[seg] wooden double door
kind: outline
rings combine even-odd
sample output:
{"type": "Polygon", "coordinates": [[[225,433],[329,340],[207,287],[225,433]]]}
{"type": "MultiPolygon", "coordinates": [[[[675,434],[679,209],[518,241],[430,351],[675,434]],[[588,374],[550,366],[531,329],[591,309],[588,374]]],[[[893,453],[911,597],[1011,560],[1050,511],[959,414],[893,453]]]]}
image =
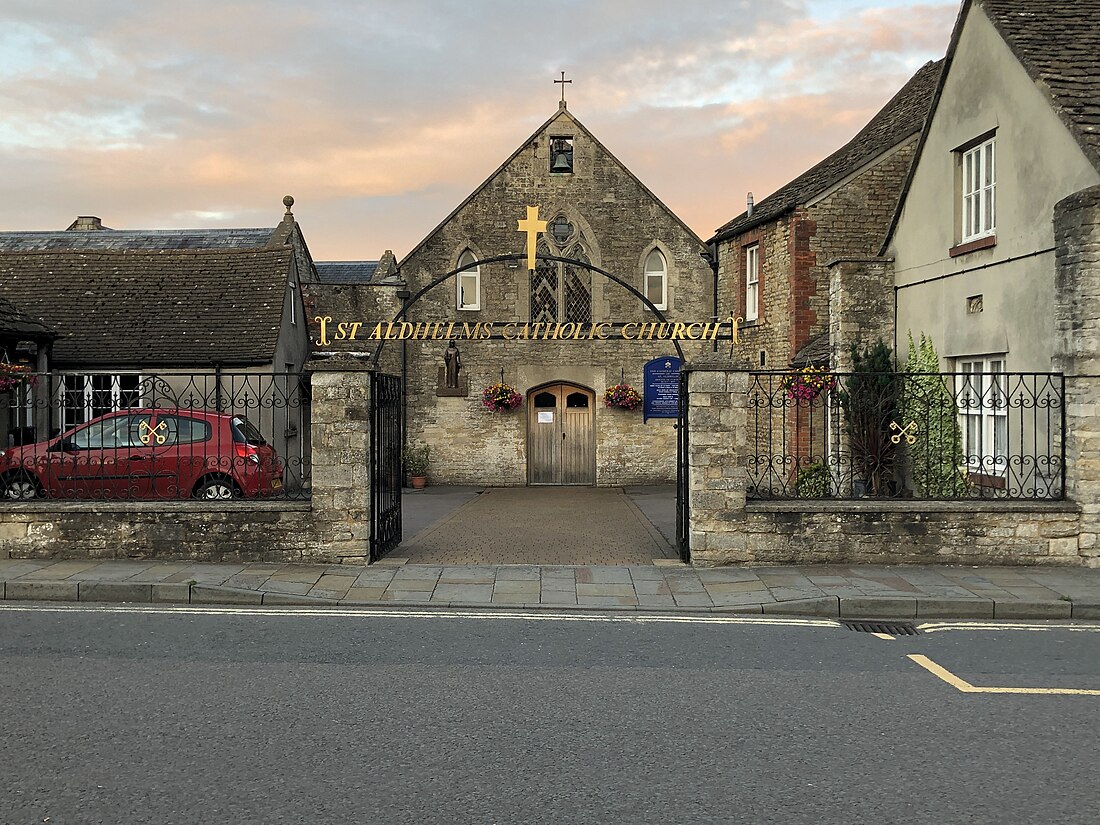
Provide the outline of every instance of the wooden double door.
{"type": "Polygon", "coordinates": [[[596,480],[595,463],[594,393],[582,387],[563,383],[545,386],[532,391],[528,397],[528,484],[533,485],[594,485],[596,480]]]}

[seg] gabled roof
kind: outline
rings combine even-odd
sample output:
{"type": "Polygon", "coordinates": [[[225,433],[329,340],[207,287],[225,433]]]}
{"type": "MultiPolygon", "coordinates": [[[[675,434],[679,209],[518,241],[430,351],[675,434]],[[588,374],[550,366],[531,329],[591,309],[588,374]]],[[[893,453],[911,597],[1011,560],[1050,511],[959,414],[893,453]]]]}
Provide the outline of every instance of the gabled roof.
{"type": "Polygon", "coordinates": [[[324,284],[365,284],[370,283],[378,267],[379,261],[332,261],[328,262],[315,262],[318,282],[324,284]]]}
{"type": "Polygon", "coordinates": [[[60,337],[54,344],[53,355],[56,365],[100,367],[127,366],[247,365],[268,363],[273,359],[281,325],[293,252],[289,247],[276,250],[191,251],[161,250],[38,252],[0,252],[0,294],[31,314],[46,318],[60,337]]]}
{"type": "Polygon", "coordinates": [[[1100,0],[983,0],[981,4],[985,12],[1029,75],[1049,96],[1053,107],[1072,132],[1093,164],[1100,170],[1100,0]]]}
{"type": "Polygon", "coordinates": [[[0,335],[15,337],[22,336],[32,339],[41,339],[55,337],[53,331],[41,321],[27,314],[19,309],[7,299],[0,297],[0,335]]]}
{"type": "Polygon", "coordinates": [[[179,250],[263,248],[271,241],[274,232],[273,228],[249,228],[243,229],[121,230],[83,231],[23,231],[0,232],[0,252],[67,251],[179,250]]]}
{"type": "Polygon", "coordinates": [[[920,132],[930,108],[936,83],[943,65],[941,60],[925,64],[849,143],[754,206],[751,217],[746,211],[718,229],[712,242],[719,242],[777,218],[829,189],[871,161],[920,132]]]}
{"type": "Polygon", "coordinates": [[[533,140],[546,130],[558,119],[563,117],[569,120],[573,127],[582,133],[646,194],[650,198],[703,247],[704,241],[655,195],[576,118],[562,105],[557,112],[532,133],[515,151],[434,228],[403,258],[398,266],[402,266],[409,260],[432,238],[500,174],[525,150],[529,147],[533,140]]]}
{"type": "MultiPolygon", "coordinates": [[[[1092,164],[1100,171],[1100,0],[978,0],[989,19],[1038,88],[1047,95],[1053,108],[1073,135],[1092,164]]],[[[963,0],[928,114],[927,125],[932,123],[956,52],[961,33],[975,0],[963,0]]],[[[922,133],[892,220],[879,254],[886,254],[899,220],[928,136],[927,127],[922,133]]]]}

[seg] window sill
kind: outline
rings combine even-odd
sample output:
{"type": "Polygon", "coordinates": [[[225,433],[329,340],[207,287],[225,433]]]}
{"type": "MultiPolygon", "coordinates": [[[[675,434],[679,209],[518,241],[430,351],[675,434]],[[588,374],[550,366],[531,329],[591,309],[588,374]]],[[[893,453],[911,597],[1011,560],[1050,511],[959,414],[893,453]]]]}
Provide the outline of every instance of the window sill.
{"type": "Polygon", "coordinates": [[[745,329],[759,327],[763,327],[765,323],[764,319],[760,318],[750,320],[742,320],[738,327],[741,329],[745,329]]]}
{"type": "Polygon", "coordinates": [[[949,256],[953,258],[981,250],[994,247],[997,243],[996,235],[991,235],[956,245],[949,250],[949,256]]]}

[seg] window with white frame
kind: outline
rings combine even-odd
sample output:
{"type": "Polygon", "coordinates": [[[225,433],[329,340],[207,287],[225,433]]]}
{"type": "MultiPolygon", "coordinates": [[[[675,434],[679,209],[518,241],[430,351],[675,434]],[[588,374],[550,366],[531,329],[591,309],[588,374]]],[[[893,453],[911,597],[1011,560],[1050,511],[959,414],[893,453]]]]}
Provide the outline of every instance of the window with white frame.
{"type": "Polygon", "coordinates": [[[759,283],[759,245],[753,245],[745,248],[744,270],[745,274],[745,321],[756,321],[759,316],[759,300],[760,296],[759,283]]]}
{"type": "Polygon", "coordinates": [[[971,148],[961,152],[961,212],[962,224],[961,241],[966,242],[993,235],[996,229],[996,139],[992,137],[971,148]]]}
{"type": "MultiPolygon", "coordinates": [[[[480,310],[480,267],[476,266],[457,275],[457,309],[462,310],[480,310]]],[[[468,248],[461,255],[458,262],[459,268],[473,264],[478,260],[468,248]]]]}
{"type": "Polygon", "coordinates": [[[137,406],[141,403],[140,374],[65,374],[60,376],[59,399],[61,428],[66,430],[99,416],[122,409],[137,406]]]}
{"type": "Polygon", "coordinates": [[[297,327],[297,315],[296,311],[297,299],[296,283],[292,277],[288,282],[288,298],[290,305],[290,324],[297,327]]]}
{"type": "Polygon", "coordinates": [[[646,257],[644,265],[644,292],[646,296],[658,309],[663,310],[667,309],[667,268],[664,256],[658,249],[653,249],[646,257]]]}
{"type": "Polygon", "coordinates": [[[1003,476],[1007,471],[1008,430],[1008,409],[1004,354],[978,358],[960,359],[957,363],[957,403],[962,420],[964,462],[968,472],[989,476],[1003,476]]]}

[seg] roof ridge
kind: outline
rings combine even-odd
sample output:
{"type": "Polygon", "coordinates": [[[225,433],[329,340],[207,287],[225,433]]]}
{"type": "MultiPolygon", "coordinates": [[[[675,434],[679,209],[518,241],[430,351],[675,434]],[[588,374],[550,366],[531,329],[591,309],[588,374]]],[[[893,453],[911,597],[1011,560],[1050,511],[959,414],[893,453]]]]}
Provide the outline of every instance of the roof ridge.
{"type": "Polygon", "coordinates": [[[929,113],[935,86],[931,79],[938,78],[946,58],[926,61],[849,141],[754,205],[752,217],[745,211],[716,230],[712,241],[721,241],[776,218],[825,191],[868,162],[878,157],[921,131],[929,113]],[[906,104],[915,100],[922,103],[923,114],[909,128],[905,128],[907,119],[900,124],[891,128],[890,119],[894,114],[905,115],[906,104]],[[860,147],[867,137],[883,131],[882,142],[871,142],[860,152],[860,147]],[[821,180],[815,180],[815,173],[827,172],[833,166],[838,167],[830,174],[823,175],[821,180]],[[800,185],[807,185],[806,191],[801,191],[800,185]],[[892,136],[891,143],[884,142],[892,136]],[[929,86],[925,95],[921,93],[929,86]]]}

